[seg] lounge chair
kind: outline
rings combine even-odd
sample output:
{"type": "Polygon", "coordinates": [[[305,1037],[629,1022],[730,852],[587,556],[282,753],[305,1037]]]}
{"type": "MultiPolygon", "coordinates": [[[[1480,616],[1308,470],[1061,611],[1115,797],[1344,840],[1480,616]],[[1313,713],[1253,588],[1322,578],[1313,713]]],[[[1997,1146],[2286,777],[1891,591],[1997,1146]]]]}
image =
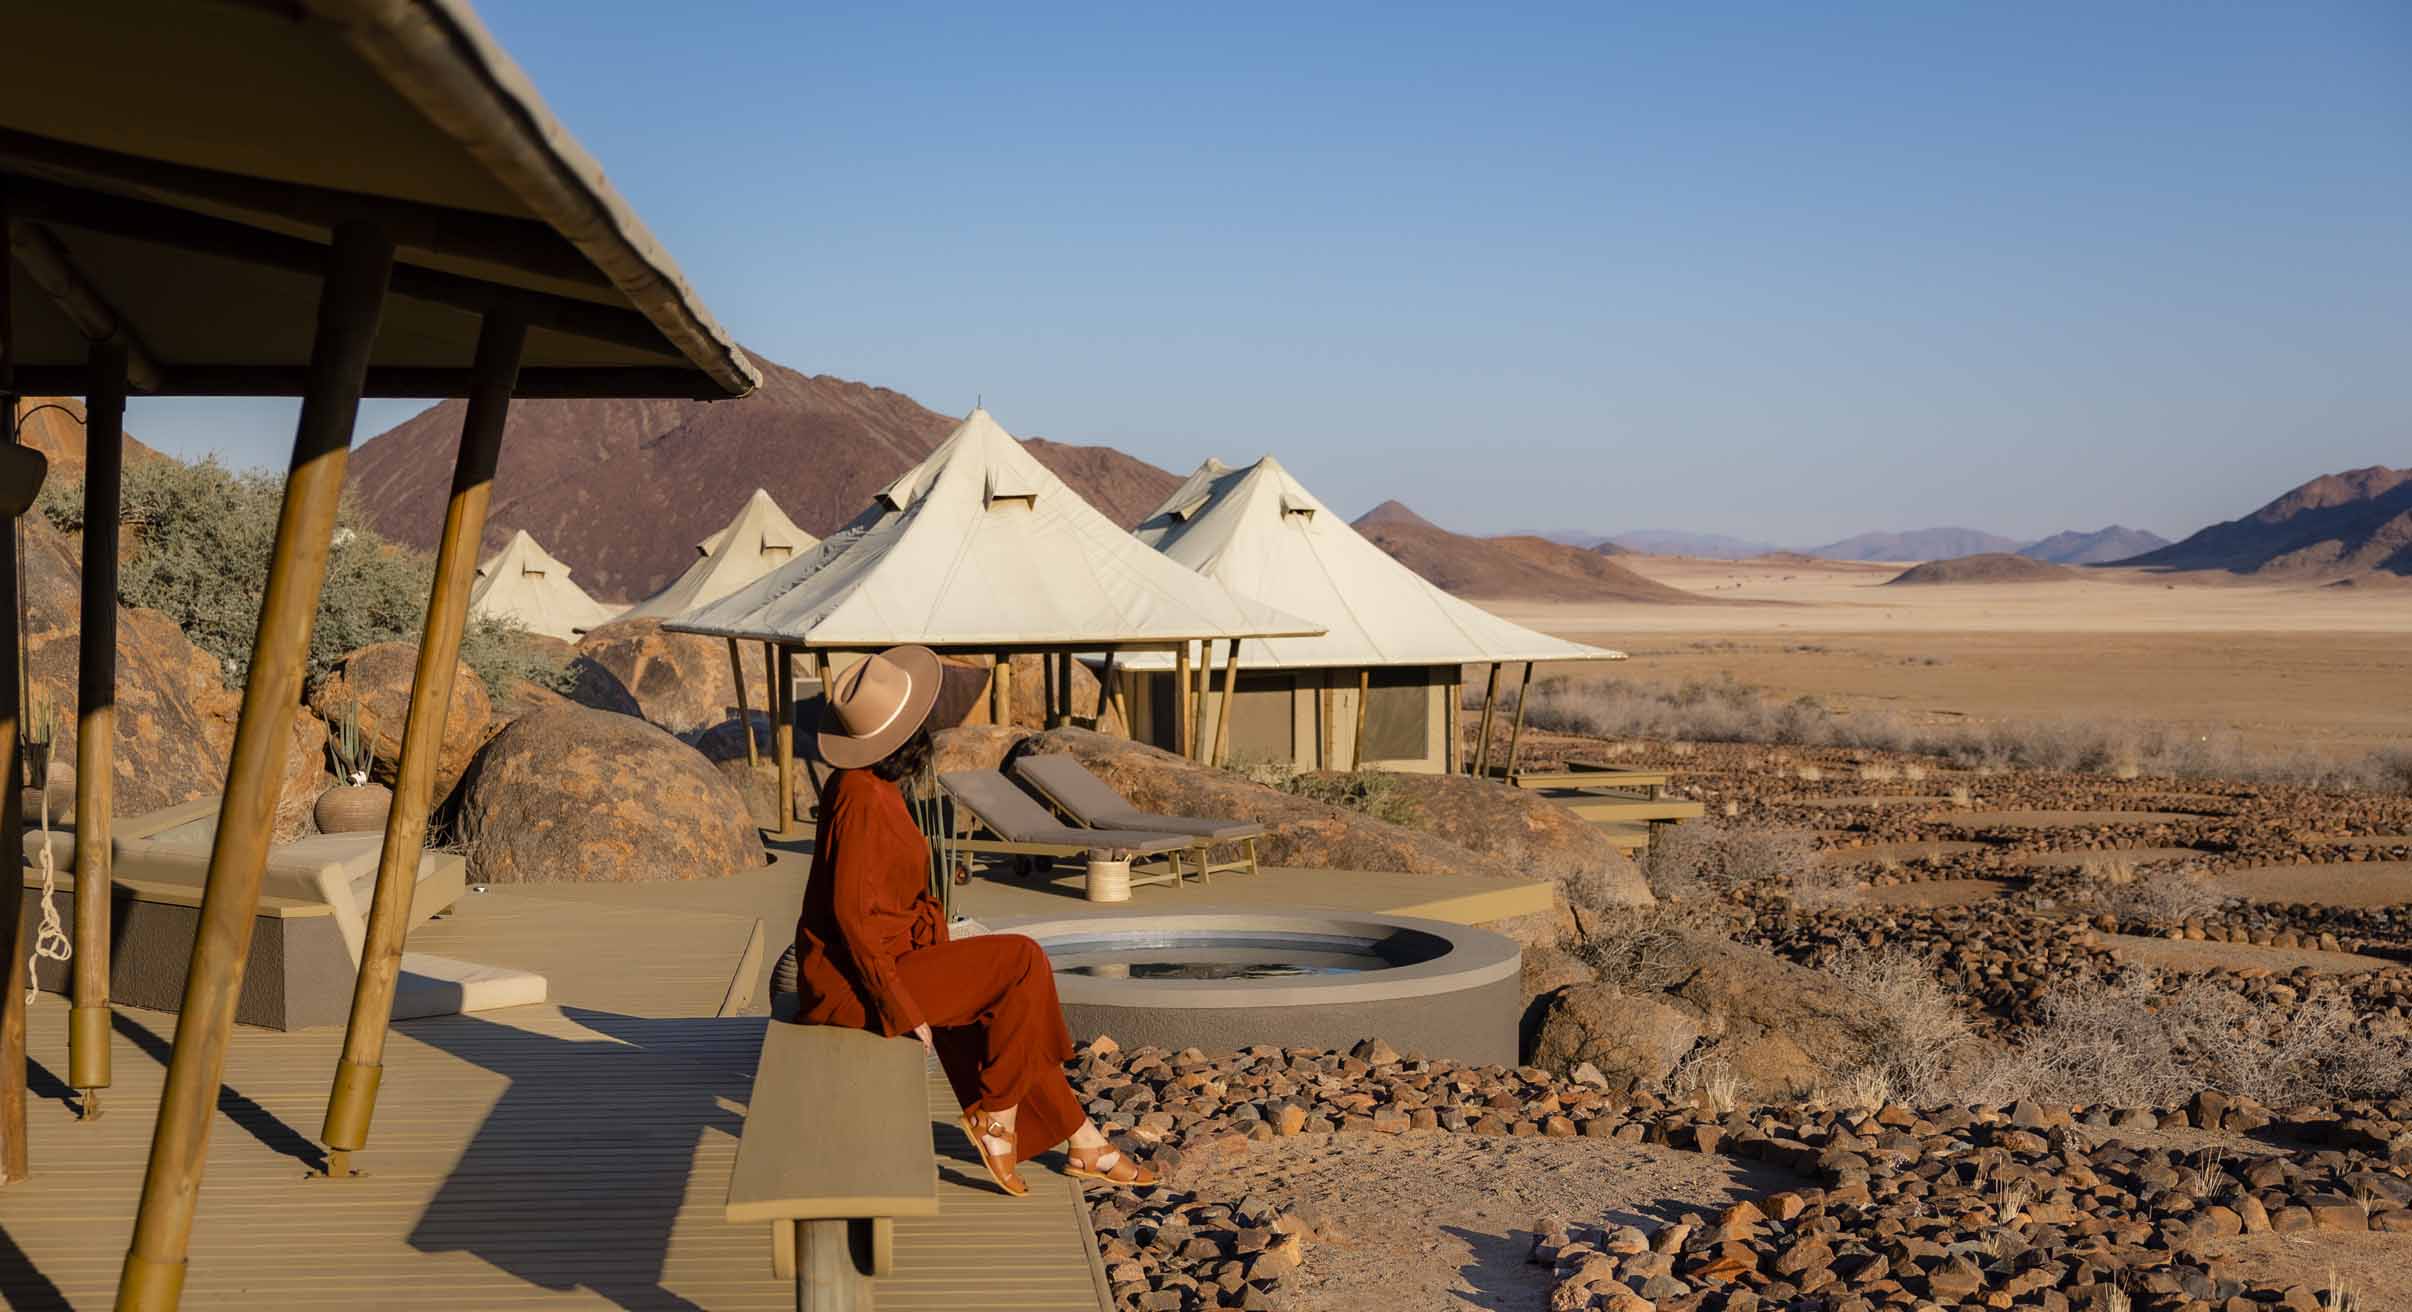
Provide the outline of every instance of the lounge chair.
{"type": "Polygon", "coordinates": [[[1138,808],[1072,756],[1059,754],[1026,755],[1014,763],[1015,774],[1073,820],[1095,829],[1128,829],[1193,835],[1202,878],[1227,870],[1258,874],[1256,843],[1266,833],[1261,823],[1150,813],[1138,808]],[[1217,864],[1209,857],[1212,846],[1243,844],[1246,859],[1217,864]]]}
{"type": "Polygon", "coordinates": [[[1180,854],[1196,845],[1193,836],[1159,831],[1080,828],[1066,826],[998,770],[978,770],[941,774],[938,784],[987,831],[996,836],[992,839],[970,838],[955,844],[959,849],[981,854],[1069,858],[1100,850],[1126,851],[1134,857],[1163,857],[1167,869],[1143,874],[1134,868],[1132,884],[1171,883],[1177,886],[1182,878],[1180,854]]]}

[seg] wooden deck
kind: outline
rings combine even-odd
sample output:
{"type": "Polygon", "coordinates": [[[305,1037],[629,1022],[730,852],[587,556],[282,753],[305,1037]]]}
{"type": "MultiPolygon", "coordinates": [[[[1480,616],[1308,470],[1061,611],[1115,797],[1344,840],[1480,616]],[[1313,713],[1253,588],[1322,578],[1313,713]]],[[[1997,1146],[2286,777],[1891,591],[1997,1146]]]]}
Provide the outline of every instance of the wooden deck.
{"type": "MultiPolygon", "coordinates": [[[[767,1227],[727,1225],[720,1215],[764,1019],[652,1018],[549,1005],[398,1025],[389,1053],[375,1133],[353,1180],[313,1179],[316,1131],[341,1031],[240,1031],[232,1048],[195,1231],[184,1307],[793,1309],[793,1285],[771,1276],[767,1227]]],[[[121,1012],[105,1116],[93,1125],[74,1120],[54,1077],[65,1049],[65,1004],[46,994],[30,1012],[30,1048],[43,1065],[29,1117],[35,1177],[0,1191],[0,1296],[19,1311],[108,1307],[125,1250],[174,1018],[152,1012],[121,1012]]],[[[1104,1286],[1073,1184],[1042,1163],[1025,1166],[1032,1197],[1011,1200],[990,1187],[954,1122],[953,1099],[935,1071],[928,1087],[940,1170],[941,1215],[898,1226],[898,1272],[877,1288],[882,1309],[1014,1308],[1035,1312],[1089,1312],[1104,1305],[1104,1286]]]]}

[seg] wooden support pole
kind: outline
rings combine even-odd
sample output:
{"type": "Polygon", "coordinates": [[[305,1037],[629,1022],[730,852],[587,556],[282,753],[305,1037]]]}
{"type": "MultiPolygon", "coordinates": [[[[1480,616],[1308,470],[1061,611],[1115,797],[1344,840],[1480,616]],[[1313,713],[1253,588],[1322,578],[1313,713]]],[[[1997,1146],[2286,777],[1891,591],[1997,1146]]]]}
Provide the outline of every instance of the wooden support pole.
{"type": "Polygon", "coordinates": [[[1177,751],[1184,756],[1191,754],[1191,679],[1192,665],[1190,644],[1186,640],[1178,646],[1176,653],[1172,716],[1174,724],[1177,751]]]}
{"type": "Polygon", "coordinates": [[[1336,695],[1333,685],[1333,672],[1328,668],[1320,671],[1320,682],[1316,691],[1319,732],[1317,747],[1317,769],[1328,770],[1334,769],[1337,759],[1336,743],[1335,706],[1336,695]]]}
{"type": "Polygon", "coordinates": [[[1473,758],[1473,773],[1479,776],[1487,776],[1491,750],[1491,742],[1502,672],[1502,663],[1494,661],[1490,664],[1482,714],[1479,721],[1478,742],[1473,758]]]}
{"type": "Polygon", "coordinates": [[[1463,759],[1462,726],[1463,675],[1461,667],[1454,667],[1446,687],[1444,710],[1444,769],[1453,774],[1460,770],[1463,759]]]}
{"type": "Polygon", "coordinates": [[[774,648],[772,678],[777,707],[774,734],[777,763],[777,799],[778,835],[782,838],[793,837],[795,830],[794,779],[795,775],[795,710],[792,653],[786,646],[777,644],[774,648]]]}
{"type": "Polygon", "coordinates": [[[526,335],[525,323],[510,315],[494,315],[482,322],[473,366],[480,384],[468,399],[422,633],[343,1048],[336,1067],[322,1126],[329,1178],[349,1176],[349,1155],[367,1145],[426,833],[465,624],[503,434],[526,335]]]}
{"type": "Polygon", "coordinates": [[[1059,671],[1055,654],[1050,652],[1040,652],[1042,682],[1042,701],[1041,728],[1052,729],[1060,724],[1062,690],[1059,685],[1058,677],[1059,671]]]}
{"type": "Polygon", "coordinates": [[[1011,652],[1001,652],[998,656],[992,683],[992,693],[994,701],[993,714],[999,727],[1009,727],[1013,724],[1015,713],[1013,691],[1014,670],[1011,652]]]}
{"type": "Polygon", "coordinates": [[[740,724],[743,728],[749,773],[760,765],[760,754],[751,723],[745,675],[742,666],[742,656],[738,638],[727,638],[727,644],[740,724]]]}
{"type": "Polygon", "coordinates": [[[1512,782],[1516,775],[1520,756],[1520,744],[1525,722],[1529,696],[1532,688],[1535,663],[1528,660],[1524,665],[1522,677],[1517,689],[1517,704],[1505,766],[1504,777],[1512,782]]]}
{"type": "Polygon", "coordinates": [[[1213,744],[1208,763],[1219,767],[1225,762],[1231,730],[1230,726],[1233,710],[1240,651],[1240,640],[1234,639],[1229,642],[1230,651],[1226,661],[1222,694],[1217,711],[1213,744]]]}
{"type": "Polygon", "coordinates": [[[309,389],[303,402],[199,913],[197,930],[129,1250],[115,1299],[119,1312],[163,1312],[178,1305],[203,1169],[289,746],[363,382],[384,301],[394,248],[387,234],[369,224],[347,223],[335,229],[320,298],[309,389]]]}
{"type": "Polygon", "coordinates": [[[773,720],[772,732],[775,745],[776,729],[775,725],[781,698],[776,688],[777,664],[775,645],[766,640],[761,643],[765,673],[764,703],[767,715],[773,720]]]}
{"type": "Polygon", "coordinates": [[[79,630],[78,711],[73,999],[70,1015],[69,1084],[80,1091],[80,1113],[87,1121],[100,1115],[99,1092],[112,1083],[110,1054],[111,860],[113,819],[118,566],[123,450],[123,422],[128,384],[125,347],[101,343],[90,352],[93,375],[86,407],[86,465],[79,630]]]}
{"type": "Polygon", "coordinates": [[[1350,752],[1351,769],[1365,769],[1367,757],[1365,749],[1371,686],[1369,667],[1360,671],[1354,729],[1350,752]]]}
{"type": "Polygon", "coordinates": [[[1193,761],[1204,762],[1210,742],[1207,736],[1213,666],[1213,639],[1205,639],[1200,642],[1200,654],[1196,672],[1196,687],[1190,725],[1191,738],[1186,753],[1193,761]]]}
{"type": "MultiPolygon", "coordinates": [[[[816,822],[819,818],[818,801],[827,782],[830,769],[820,757],[816,748],[805,757],[805,772],[812,785],[810,789],[816,822]]],[[[819,687],[824,715],[831,695],[832,680],[830,651],[815,647],[811,652],[814,665],[814,676],[819,687]]]]}
{"type": "MultiPolygon", "coordinates": [[[[1118,698],[1118,690],[1116,682],[1119,650],[1109,650],[1098,674],[1097,706],[1093,728],[1104,733],[1108,716],[1118,698]]],[[[1131,732],[1125,719],[1123,732],[1127,738],[1131,732]]]]}
{"type": "MultiPolygon", "coordinates": [[[[0,786],[0,851],[8,858],[0,861],[0,948],[8,957],[0,972],[0,1185],[23,1179],[29,1172],[26,1133],[27,1052],[26,1045],[27,925],[23,915],[25,866],[22,859],[21,714],[18,685],[12,679],[0,694],[0,786]]],[[[14,260],[0,257],[0,445],[17,442],[16,343],[14,320],[14,260]]],[[[13,523],[10,532],[0,534],[0,631],[12,651],[22,647],[23,635],[19,617],[17,546],[13,523]]],[[[0,234],[10,222],[6,208],[0,204],[0,234]]]]}

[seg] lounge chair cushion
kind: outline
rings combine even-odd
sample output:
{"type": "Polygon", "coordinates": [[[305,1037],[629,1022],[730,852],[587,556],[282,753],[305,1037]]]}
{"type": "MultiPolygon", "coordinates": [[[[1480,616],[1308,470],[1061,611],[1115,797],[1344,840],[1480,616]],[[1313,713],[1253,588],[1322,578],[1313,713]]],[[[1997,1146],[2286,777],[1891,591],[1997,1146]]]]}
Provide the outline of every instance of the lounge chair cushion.
{"type": "Polygon", "coordinates": [[[939,777],[940,784],[994,833],[1009,842],[1086,850],[1115,849],[1143,853],[1173,851],[1194,845],[1194,837],[1160,830],[1134,830],[1074,828],[1063,824],[997,770],[952,772],[939,777]]]}
{"type": "Polygon", "coordinates": [[[1071,755],[1051,754],[1023,757],[1014,764],[1015,772],[1084,824],[1095,827],[1146,830],[1183,834],[1218,842],[1233,842],[1264,836],[1264,826],[1252,822],[1160,814],[1138,809],[1071,755]]]}

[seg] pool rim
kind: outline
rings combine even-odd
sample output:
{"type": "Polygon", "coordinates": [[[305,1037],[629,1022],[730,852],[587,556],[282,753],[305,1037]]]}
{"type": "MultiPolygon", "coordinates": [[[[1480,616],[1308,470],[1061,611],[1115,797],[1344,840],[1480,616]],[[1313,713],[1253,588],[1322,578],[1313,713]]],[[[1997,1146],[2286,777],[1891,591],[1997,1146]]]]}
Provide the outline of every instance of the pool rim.
{"type": "Polygon", "coordinates": [[[995,932],[1027,935],[1045,948],[1050,938],[1092,940],[1127,925],[1130,932],[1203,932],[1308,933],[1377,939],[1402,931],[1444,939],[1446,949],[1428,961],[1345,976],[1296,976],[1249,980],[1174,980],[1054,974],[1059,1000],[1067,1006],[1189,1009],[1322,1006],[1369,1003],[1454,993],[1520,974],[1521,946],[1507,936],[1476,926],[1387,914],[1304,910],[1289,913],[1204,912],[1023,918],[991,924],[995,932]]]}

